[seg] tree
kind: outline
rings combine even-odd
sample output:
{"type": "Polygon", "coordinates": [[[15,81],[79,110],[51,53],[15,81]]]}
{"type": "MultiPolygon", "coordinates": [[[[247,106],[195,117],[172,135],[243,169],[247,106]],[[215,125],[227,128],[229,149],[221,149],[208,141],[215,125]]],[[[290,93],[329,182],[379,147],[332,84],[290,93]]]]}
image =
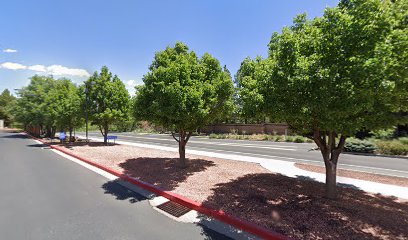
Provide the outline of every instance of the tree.
{"type": "Polygon", "coordinates": [[[52,119],[49,118],[47,114],[47,105],[45,104],[45,100],[50,90],[54,87],[55,81],[52,76],[40,76],[36,75],[31,78],[30,84],[19,91],[19,98],[17,99],[17,103],[14,110],[16,119],[18,122],[22,123],[24,127],[30,126],[40,126],[41,132],[46,132],[47,137],[53,137],[55,130],[52,119]]]}
{"type": "Polygon", "coordinates": [[[10,126],[14,119],[13,111],[12,110],[15,104],[16,99],[17,98],[13,96],[8,89],[5,89],[0,95],[0,119],[3,119],[5,122],[5,126],[10,126]]]}
{"type": "Polygon", "coordinates": [[[258,57],[254,60],[247,58],[242,62],[238,71],[235,77],[235,82],[237,95],[236,104],[239,109],[239,116],[244,119],[245,124],[249,118],[251,120],[256,120],[263,119],[265,115],[264,115],[262,110],[263,102],[263,96],[260,92],[260,87],[259,84],[263,83],[260,79],[267,75],[269,68],[267,62],[269,61],[261,58],[262,57],[258,57]]]}
{"type": "Polygon", "coordinates": [[[59,128],[63,129],[67,129],[69,132],[69,140],[71,141],[72,137],[72,133],[74,128],[80,126],[82,122],[81,99],[79,89],[68,79],[60,79],[56,81],[55,85],[49,92],[45,100],[45,103],[47,107],[47,116],[54,121],[54,125],[59,128]]]}
{"type": "Polygon", "coordinates": [[[88,101],[88,109],[91,111],[89,116],[91,123],[98,126],[104,138],[104,143],[107,144],[107,138],[110,125],[123,120],[126,120],[129,107],[129,102],[130,96],[123,83],[118,77],[117,75],[113,75],[106,66],[103,66],[100,73],[96,72],[85,82],[86,88],[88,91],[88,98],[84,98],[84,101],[88,101]]]}
{"type": "Polygon", "coordinates": [[[174,138],[179,144],[180,167],[186,167],[185,150],[186,145],[192,133],[201,127],[211,123],[216,119],[219,119],[230,111],[233,103],[232,99],[233,87],[233,83],[228,71],[222,68],[218,60],[206,53],[199,59],[195,52],[189,50],[185,44],[179,42],[173,47],[168,47],[163,51],[157,52],[153,61],[149,68],[149,72],[143,77],[144,85],[137,87],[134,108],[135,117],[140,120],[145,120],[173,130],[172,134],[174,138]],[[178,131],[178,138],[174,133],[178,131]]]}
{"type": "Polygon", "coordinates": [[[348,0],[340,2],[338,7],[326,9],[323,17],[308,21],[305,14],[296,17],[292,26],[284,28],[280,34],[274,33],[269,44],[269,70],[268,77],[258,79],[261,93],[264,100],[263,110],[275,120],[287,122],[297,132],[312,133],[313,139],[320,149],[326,168],[326,198],[336,198],[336,172],[338,160],[347,137],[362,129],[375,130],[391,126],[400,120],[398,112],[406,110],[408,105],[407,100],[407,45],[407,1],[375,0],[348,0]]]}

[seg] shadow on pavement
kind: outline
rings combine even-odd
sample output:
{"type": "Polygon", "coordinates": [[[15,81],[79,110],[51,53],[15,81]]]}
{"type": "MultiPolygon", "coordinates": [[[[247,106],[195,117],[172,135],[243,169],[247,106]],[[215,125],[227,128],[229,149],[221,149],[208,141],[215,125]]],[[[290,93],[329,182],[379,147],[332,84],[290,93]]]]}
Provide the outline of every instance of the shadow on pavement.
{"type": "Polygon", "coordinates": [[[29,138],[25,135],[21,134],[11,134],[13,135],[9,135],[1,136],[1,138],[17,139],[24,139],[29,138]]]}
{"type": "MultiPolygon", "coordinates": [[[[102,185],[102,189],[104,189],[104,193],[107,194],[113,195],[116,199],[121,201],[126,200],[131,204],[140,202],[148,199],[140,194],[127,188],[123,184],[127,185],[128,184],[125,180],[117,179],[116,180],[110,181],[102,185]]],[[[207,227],[200,223],[195,224],[201,228],[201,235],[205,237],[204,239],[214,240],[231,239],[224,235],[207,227]]],[[[134,213],[137,214],[137,212],[134,213]]]]}
{"type": "Polygon", "coordinates": [[[383,238],[394,239],[408,239],[408,201],[403,202],[394,197],[389,197],[378,194],[369,194],[358,189],[338,187],[338,200],[331,200],[324,198],[324,183],[288,177],[278,174],[265,173],[263,174],[249,174],[229,182],[219,184],[213,189],[214,193],[202,204],[215,209],[220,209],[237,217],[242,218],[296,239],[379,239],[383,238]]]}
{"type": "Polygon", "coordinates": [[[188,159],[188,168],[182,168],[178,167],[178,158],[145,158],[141,157],[126,160],[125,162],[119,164],[125,174],[133,177],[145,182],[147,182],[167,191],[174,190],[178,185],[180,183],[184,181],[191,175],[197,172],[205,171],[208,168],[216,165],[211,161],[200,159],[188,159]]]}
{"type": "Polygon", "coordinates": [[[110,194],[116,197],[117,200],[127,200],[131,203],[134,203],[142,201],[147,200],[145,197],[135,192],[128,189],[120,184],[121,180],[122,182],[124,180],[117,179],[116,180],[110,181],[102,185],[103,190],[104,188],[105,194],[110,194]]]}

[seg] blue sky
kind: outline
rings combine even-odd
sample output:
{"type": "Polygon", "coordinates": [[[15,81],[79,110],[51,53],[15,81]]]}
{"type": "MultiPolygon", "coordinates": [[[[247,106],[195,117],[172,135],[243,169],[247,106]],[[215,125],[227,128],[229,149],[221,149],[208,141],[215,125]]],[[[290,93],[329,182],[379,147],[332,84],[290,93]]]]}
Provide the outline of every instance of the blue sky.
{"type": "Polygon", "coordinates": [[[305,12],[311,17],[322,16],[325,7],[335,7],[339,1],[331,0],[311,0],[307,1],[293,0],[278,1],[268,0],[250,0],[246,1],[232,0],[149,1],[125,0],[107,1],[85,0],[10,0],[0,2],[0,92],[7,88],[11,90],[28,84],[30,76],[37,74],[52,74],[56,77],[69,77],[78,84],[87,79],[87,73],[91,74],[106,64],[113,73],[119,76],[130,90],[135,84],[142,83],[142,76],[146,73],[155,53],[180,40],[201,56],[206,51],[219,59],[222,65],[227,65],[232,74],[236,73],[241,61],[247,56],[254,57],[258,55],[267,56],[267,45],[273,32],[280,31],[282,27],[290,25],[294,16],[305,12]]]}

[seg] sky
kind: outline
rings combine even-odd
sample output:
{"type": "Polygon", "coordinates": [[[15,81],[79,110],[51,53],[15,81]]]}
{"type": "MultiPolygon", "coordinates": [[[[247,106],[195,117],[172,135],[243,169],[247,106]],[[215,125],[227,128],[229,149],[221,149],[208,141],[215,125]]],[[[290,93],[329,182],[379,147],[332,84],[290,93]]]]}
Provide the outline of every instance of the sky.
{"type": "Polygon", "coordinates": [[[7,88],[12,91],[27,85],[30,77],[35,74],[44,75],[52,74],[55,78],[68,77],[79,85],[95,71],[99,71],[104,64],[125,83],[128,89],[132,92],[135,85],[142,83],[142,76],[146,74],[156,52],[173,45],[178,41],[185,43],[200,56],[206,52],[213,55],[235,75],[243,59],[247,57],[267,56],[267,45],[273,32],[279,32],[285,26],[290,26],[296,14],[307,13],[310,18],[322,16],[326,7],[335,7],[339,1],[329,0],[287,0],[283,1],[273,0],[166,0],[158,1],[120,0],[2,0],[0,4],[0,92],[7,88]]]}

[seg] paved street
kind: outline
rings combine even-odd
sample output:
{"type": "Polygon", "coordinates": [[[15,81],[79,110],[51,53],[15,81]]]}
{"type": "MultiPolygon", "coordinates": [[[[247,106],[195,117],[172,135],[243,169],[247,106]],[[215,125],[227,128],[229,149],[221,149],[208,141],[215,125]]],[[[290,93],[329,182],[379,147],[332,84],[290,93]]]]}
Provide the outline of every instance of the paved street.
{"type": "MultiPolygon", "coordinates": [[[[235,154],[249,156],[275,159],[294,162],[313,164],[323,166],[322,157],[319,151],[311,150],[317,146],[313,143],[306,143],[302,144],[296,143],[257,141],[235,140],[228,140],[210,139],[203,137],[192,137],[187,145],[188,149],[230,154],[235,154]]],[[[368,155],[360,155],[345,153],[341,155],[339,162],[339,168],[353,170],[403,177],[408,177],[408,158],[396,157],[387,157],[368,155]]],[[[113,133],[110,135],[116,135],[120,138],[117,140],[140,143],[157,145],[173,147],[177,147],[177,143],[170,135],[160,134],[155,134],[143,135],[132,133],[113,133]]],[[[101,137],[100,132],[90,132],[89,137],[101,137]]],[[[80,135],[84,137],[85,133],[78,133],[80,135]]]]}
{"type": "Polygon", "coordinates": [[[224,236],[199,225],[176,222],[152,209],[145,198],[83,167],[64,158],[32,140],[18,134],[0,132],[0,194],[0,239],[14,240],[35,239],[41,240],[50,239],[182,239],[225,239],[224,236]]]}

